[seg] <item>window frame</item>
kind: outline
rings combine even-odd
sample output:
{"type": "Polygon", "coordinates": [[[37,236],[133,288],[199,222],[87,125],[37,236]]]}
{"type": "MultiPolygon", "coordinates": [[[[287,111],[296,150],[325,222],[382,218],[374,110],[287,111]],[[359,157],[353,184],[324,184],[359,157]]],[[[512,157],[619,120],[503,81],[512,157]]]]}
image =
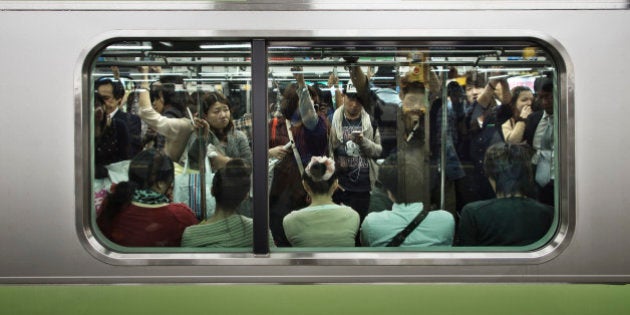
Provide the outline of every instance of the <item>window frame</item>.
{"type": "MultiPolygon", "coordinates": [[[[575,172],[574,149],[575,145],[573,101],[574,97],[573,66],[565,49],[558,41],[546,35],[523,30],[406,30],[371,30],[369,35],[356,36],[365,32],[352,30],[220,31],[161,31],[157,30],[135,31],[114,31],[103,34],[87,45],[79,57],[75,71],[74,93],[75,99],[75,182],[76,214],[75,227],[81,244],[93,256],[99,260],[112,265],[232,265],[236,266],[273,265],[332,265],[355,266],[390,265],[476,265],[541,264],[558,256],[569,244],[574,233],[575,223],[575,172]],[[519,251],[505,251],[504,246],[494,250],[475,250],[471,247],[451,248],[447,251],[423,248],[421,252],[416,249],[346,248],[341,251],[309,251],[292,248],[268,250],[266,234],[268,223],[268,207],[256,207],[253,213],[255,242],[251,252],[213,252],[194,250],[187,248],[169,248],[167,252],[159,249],[143,250],[132,253],[117,251],[98,231],[92,209],[92,191],[93,129],[90,109],[92,90],[89,74],[97,53],[113,42],[129,40],[159,39],[195,39],[209,41],[248,41],[252,43],[252,133],[267,140],[266,106],[253,106],[261,102],[266,105],[267,81],[267,43],[277,41],[357,41],[366,42],[383,40],[388,42],[405,41],[480,41],[486,43],[514,40],[534,42],[547,50],[555,62],[557,74],[554,97],[557,105],[555,131],[557,138],[556,164],[558,168],[556,182],[556,218],[543,245],[533,250],[519,251]]],[[[268,204],[267,187],[267,141],[252,141],[254,190],[253,204],[268,204]]]]}

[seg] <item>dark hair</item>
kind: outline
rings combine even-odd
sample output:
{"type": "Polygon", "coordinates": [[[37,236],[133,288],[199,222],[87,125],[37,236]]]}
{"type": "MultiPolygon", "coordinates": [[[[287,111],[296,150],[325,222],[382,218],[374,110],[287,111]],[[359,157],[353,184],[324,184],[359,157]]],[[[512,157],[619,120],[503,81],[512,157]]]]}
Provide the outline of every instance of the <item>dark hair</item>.
{"type": "Polygon", "coordinates": [[[302,178],[315,195],[320,195],[327,194],[337,178],[336,172],[327,180],[321,180],[326,171],[326,166],[324,163],[314,162],[310,163],[310,172],[312,176],[310,176],[305,172],[303,173],[302,178]]]}
{"type": "Polygon", "coordinates": [[[183,117],[184,113],[189,102],[189,96],[187,92],[182,90],[177,89],[179,84],[171,83],[162,83],[160,91],[164,100],[164,106],[170,106],[180,112],[173,116],[179,118],[183,117]]]}
{"type": "MultiPolygon", "coordinates": [[[[204,95],[201,101],[201,114],[205,117],[207,116],[207,112],[209,111],[211,107],[217,103],[221,103],[226,104],[229,108],[230,104],[229,101],[224,95],[219,92],[213,91],[215,92],[210,92],[204,95]]],[[[216,130],[211,127],[214,134],[221,140],[225,140],[228,132],[234,129],[234,125],[232,115],[230,115],[229,123],[227,125],[223,130],[216,130]]]]}
{"type": "MultiPolygon", "coordinates": [[[[281,104],[281,111],[286,119],[290,119],[298,108],[299,104],[299,97],[297,93],[297,84],[293,83],[288,86],[284,89],[283,96],[281,104]]],[[[310,97],[314,100],[318,98],[318,94],[317,90],[313,87],[307,85],[308,90],[310,97]]]]}
{"type": "Polygon", "coordinates": [[[187,156],[189,168],[195,170],[199,170],[199,163],[200,157],[205,158],[207,151],[207,141],[202,137],[194,140],[190,147],[188,151],[187,156]],[[199,153],[201,148],[201,154],[199,153]]]}
{"type": "Polygon", "coordinates": [[[126,182],[121,182],[116,185],[112,192],[108,194],[103,203],[103,210],[101,214],[104,218],[107,226],[120,211],[124,206],[130,203],[134,194],[137,189],[150,189],[157,183],[162,182],[169,185],[173,182],[174,176],[174,169],[172,160],[166,154],[154,149],[143,150],[131,160],[128,173],[130,179],[126,182]]]}
{"type": "Polygon", "coordinates": [[[150,86],[149,90],[151,103],[152,103],[157,99],[160,97],[160,93],[162,92],[162,87],[160,82],[159,81],[155,81],[151,83],[150,86]]]}
{"type": "Polygon", "coordinates": [[[217,205],[222,207],[225,210],[231,210],[235,211],[240,204],[247,196],[250,190],[250,181],[251,167],[241,159],[236,158],[229,161],[224,167],[218,170],[214,176],[212,184],[212,194],[215,198],[217,205]]]}
{"type": "Polygon", "coordinates": [[[420,193],[406,193],[410,190],[405,187],[399,187],[399,167],[403,167],[403,169],[405,176],[417,177],[421,176],[421,170],[418,165],[405,161],[403,165],[398,165],[397,160],[397,154],[392,154],[379,166],[378,179],[384,189],[390,192],[396,200],[396,203],[412,203],[420,201],[420,193]]]}
{"type": "Polygon", "coordinates": [[[517,110],[516,104],[518,99],[523,92],[532,92],[531,89],[525,86],[515,86],[511,91],[512,96],[511,100],[509,104],[512,110],[512,115],[515,117],[519,115],[521,113],[516,112],[517,110]]]}
{"type": "Polygon", "coordinates": [[[116,99],[121,99],[124,97],[125,91],[124,87],[121,81],[113,78],[107,77],[103,77],[96,80],[95,85],[95,90],[98,90],[99,87],[105,85],[112,85],[112,89],[113,97],[116,99]]]}
{"type": "Polygon", "coordinates": [[[471,70],[466,72],[466,87],[472,86],[477,87],[485,87],[487,83],[486,77],[483,73],[479,73],[476,71],[471,70]]]}
{"type": "Polygon", "coordinates": [[[553,80],[549,78],[546,78],[546,79],[542,81],[541,87],[541,91],[552,93],[553,91],[553,80]]]}
{"type": "Polygon", "coordinates": [[[496,143],[488,148],[485,155],[484,164],[485,175],[496,182],[496,194],[502,194],[508,197],[518,194],[531,195],[531,190],[533,186],[533,175],[531,164],[532,150],[528,145],[520,144],[496,143]]]}
{"type": "Polygon", "coordinates": [[[462,98],[464,93],[463,89],[457,81],[452,81],[447,84],[447,96],[449,97],[453,97],[462,98]]]}

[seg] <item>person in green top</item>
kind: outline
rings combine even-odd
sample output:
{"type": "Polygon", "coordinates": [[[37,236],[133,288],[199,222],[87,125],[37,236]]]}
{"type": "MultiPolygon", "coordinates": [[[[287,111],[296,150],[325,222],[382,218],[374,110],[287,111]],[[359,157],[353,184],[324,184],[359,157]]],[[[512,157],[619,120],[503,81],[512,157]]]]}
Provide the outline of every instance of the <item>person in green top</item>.
{"type": "MultiPolygon", "coordinates": [[[[188,227],[183,233],[181,247],[251,247],[253,243],[253,219],[238,214],[237,210],[239,206],[248,195],[250,188],[250,181],[251,167],[243,159],[235,158],[229,160],[225,165],[217,171],[213,179],[211,191],[216,201],[216,209],[211,217],[197,225],[188,227]]],[[[269,234],[269,243],[273,245],[273,240],[269,234]]]]}
{"type": "Polygon", "coordinates": [[[335,161],[330,158],[322,156],[318,157],[312,157],[310,162],[305,169],[302,183],[312,202],[308,207],[289,213],[283,220],[283,225],[288,241],[295,247],[354,247],[359,225],[359,214],[349,206],[338,205],[333,202],[332,196],[338,186],[335,174],[335,161]]]}
{"type": "Polygon", "coordinates": [[[498,143],[491,146],[485,154],[484,171],[496,193],[496,198],[469,203],[463,208],[454,245],[463,246],[523,246],[531,244],[539,240],[548,232],[554,217],[554,208],[530,199],[534,185],[531,164],[532,149],[527,145],[498,143]]]}

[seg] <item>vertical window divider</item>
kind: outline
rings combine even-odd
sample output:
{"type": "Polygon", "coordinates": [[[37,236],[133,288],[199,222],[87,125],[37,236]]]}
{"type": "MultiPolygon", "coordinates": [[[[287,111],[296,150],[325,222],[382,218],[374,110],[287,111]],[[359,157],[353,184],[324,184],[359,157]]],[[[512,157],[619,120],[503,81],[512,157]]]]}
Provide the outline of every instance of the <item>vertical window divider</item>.
{"type": "Polygon", "coordinates": [[[267,145],[268,141],[267,112],[267,63],[266,40],[262,39],[252,39],[252,45],[251,72],[252,82],[252,147],[253,157],[252,161],[253,175],[253,219],[254,225],[253,238],[253,251],[254,255],[263,255],[265,256],[269,254],[269,241],[268,188],[268,150],[267,145]]]}

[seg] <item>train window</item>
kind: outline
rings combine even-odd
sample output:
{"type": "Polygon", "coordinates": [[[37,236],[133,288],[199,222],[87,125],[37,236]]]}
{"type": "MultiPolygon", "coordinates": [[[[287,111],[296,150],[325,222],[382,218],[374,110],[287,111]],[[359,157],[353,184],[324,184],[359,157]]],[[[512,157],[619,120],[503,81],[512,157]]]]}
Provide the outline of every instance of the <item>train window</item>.
{"type": "Polygon", "coordinates": [[[101,233],[112,243],[126,247],[187,247],[238,248],[251,252],[252,240],[251,164],[252,156],[248,123],[251,116],[251,45],[246,42],[217,42],[153,40],[149,41],[124,41],[111,43],[97,54],[90,77],[94,92],[93,104],[94,182],[93,186],[96,223],[101,233]]]}
{"type": "Polygon", "coordinates": [[[270,103],[269,163],[273,166],[269,199],[270,228],[279,247],[301,247],[293,250],[319,250],[323,247],[344,251],[357,247],[366,250],[394,246],[414,250],[472,250],[498,250],[520,250],[543,239],[554,222],[554,144],[553,129],[554,63],[540,46],[525,42],[488,46],[471,43],[444,46],[419,42],[331,43],[272,42],[269,46],[268,61],[274,101],[270,103]]]}
{"type": "Polygon", "coordinates": [[[321,40],[212,40],[163,38],[111,41],[95,53],[89,64],[92,170],[91,213],[93,228],[107,246],[121,252],[209,253],[220,252],[278,254],[285,258],[300,252],[368,253],[409,252],[529,252],[549,243],[559,224],[560,182],[556,180],[562,166],[558,151],[560,125],[558,115],[562,63],[549,47],[533,40],[321,40]]]}

